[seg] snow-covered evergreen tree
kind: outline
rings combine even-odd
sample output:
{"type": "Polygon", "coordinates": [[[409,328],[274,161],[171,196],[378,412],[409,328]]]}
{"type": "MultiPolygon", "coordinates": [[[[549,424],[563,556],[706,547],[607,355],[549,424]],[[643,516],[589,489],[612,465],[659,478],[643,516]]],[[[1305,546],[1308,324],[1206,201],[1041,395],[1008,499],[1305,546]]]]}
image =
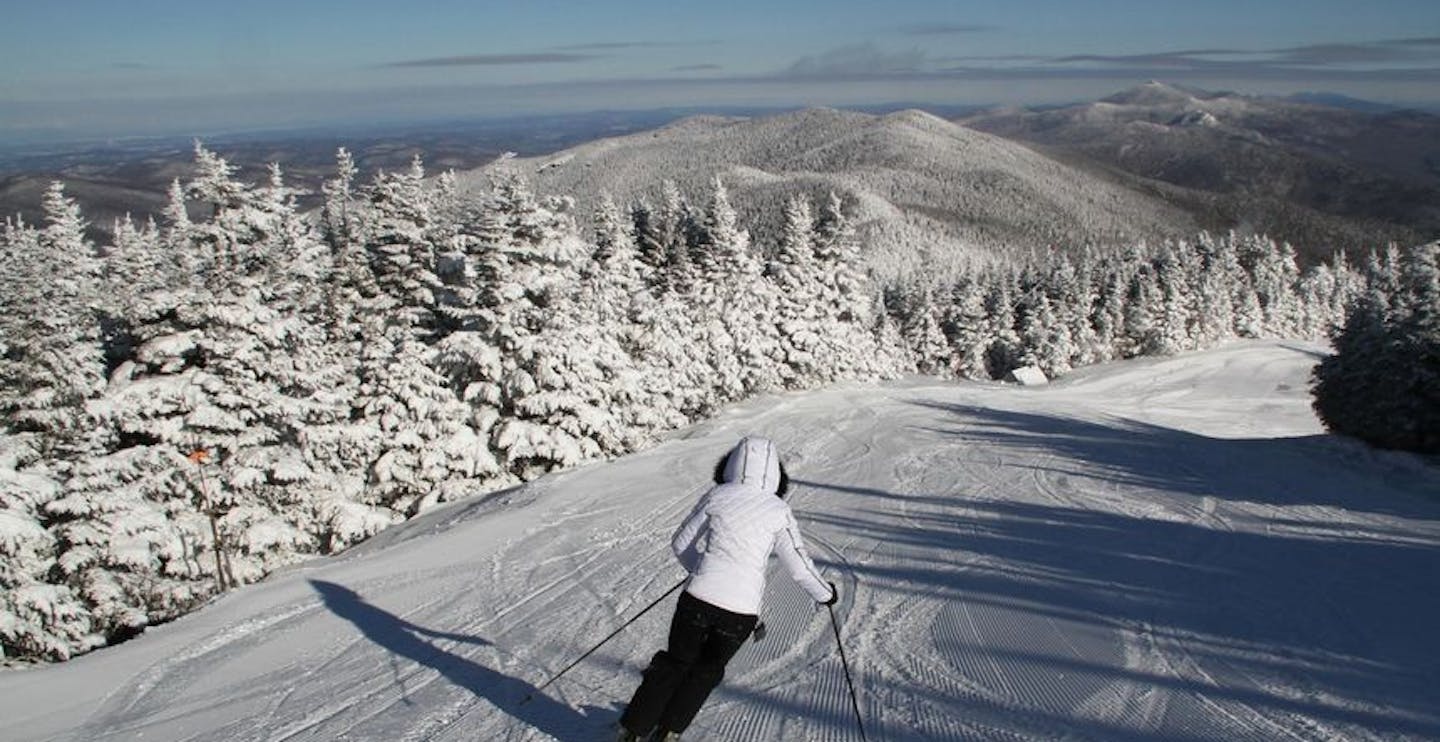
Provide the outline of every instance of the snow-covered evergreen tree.
{"type": "Polygon", "coordinates": [[[1329,305],[1326,309],[1328,324],[1320,328],[1323,334],[1328,337],[1343,321],[1347,310],[1365,291],[1365,279],[1363,274],[1352,264],[1344,251],[1336,251],[1329,266],[1334,276],[1335,290],[1331,295],[1329,305]]]}
{"type": "Polygon", "coordinates": [[[696,244],[697,279],[690,294],[697,316],[700,341],[707,350],[710,363],[717,371],[717,386],[722,400],[739,399],[752,392],[775,389],[783,386],[783,353],[775,320],[779,300],[773,283],[764,279],[762,264],[752,251],[748,232],[739,228],[737,217],[722,181],[718,177],[712,180],[709,202],[698,229],[696,244]]]}
{"type": "Polygon", "coordinates": [[[903,320],[901,331],[917,368],[921,373],[939,375],[947,373],[950,367],[950,354],[949,345],[941,327],[933,288],[927,281],[909,286],[899,299],[903,320]]]}
{"type": "Polygon", "coordinates": [[[824,279],[826,296],[837,318],[843,321],[862,326],[868,324],[873,303],[874,290],[869,278],[861,268],[861,248],[852,219],[846,214],[842,198],[832,190],[828,196],[816,223],[814,244],[817,258],[824,279]]]}
{"type": "Polygon", "coordinates": [[[943,327],[952,349],[950,372],[957,377],[980,380],[990,379],[987,362],[990,346],[993,341],[985,306],[985,286],[978,280],[964,280],[952,290],[952,301],[944,315],[943,327]]]}
{"type": "Polygon", "coordinates": [[[817,264],[813,240],[814,223],[808,199],[796,196],[787,200],[783,214],[783,224],[778,247],[767,268],[767,276],[777,289],[775,320],[785,364],[782,369],[787,387],[800,388],[832,380],[834,376],[833,348],[826,347],[825,332],[838,329],[836,319],[827,316],[822,277],[817,264]]]}
{"type": "Polygon", "coordinates": [[[1402,292],[1401,252],[1396,245],[1391,244],[1382,250],[1372,252],[1368,255],[1365,268],[1366,293],[1373,293],[1387,318],[1400,307],[1402,292]]]}
{"type": "MultiPolygon", "coordinates": [[[[1295,291],[1299,275],[1294,249],[1286,243],[1278,243],[1265,237],[1254,236],[1241,239],[1238,250],[1240,262],[1248,270],[1261,313],[1262,332],[1268,337],[1292,337],[1300,331],[1300,306],[1295,291]]],[[[1250,311],[1246,297],[1246,320],[1250,311]]]]}
{"type": "Polygon", "coordinates": [[[388,347],[377,353],[357,397],[357,412],[368,424],[362,431],[368,434],[368,501],[408,516],[434,504],[477,491],[493,482],[500,469],[480,429],[475,426],[472,409],[455,395],[432,366],[433,352],[424,344],[397,331],[377,342],[388,347]]]}
{"type": "Polygon", "coordinates": [[[1095,358],[1097,362],[1105,362],[1121,356],[1125,317],[1127,313],[1126,304],[1128,285],[1130,278],[1117,261],[1107,262],[1108,273],[1103,280],[1099,298],[1094,310],[1092,322],[1095,332],[1097,348],[1095,358]]]}
{"type": "Polygon", "coordinates": [[[214,543],[206,515],[197,507],[196,486],[187,476],[187,461],[171,446],[132,446],[80,462],[71,470],[62,495],[47,505],[61,554],[56,569],[72,592],[84,601],[92,629],[111,641],[129,636],[151,624],[171,620],[196,607],[217,590],[214,543]]]}
{"type": "Polygon", "coordinates": [[[1017,326],[1015,293],[1017,281],[1013,274],[1007,272],[997,277],[990,287],[985,300],[986,309],[989,319],[988,335],[991,339],[986,360],[990,378],[999,379],[1020,365],[1021,344],[1017,326]]]}
{"type": "Polygon", "coordinates": [[[1120,343],[1121,357],[1127,358],[1150,353],[1162,346],[1159,340],[1164,311],[1164,290],[1159,286],[1152,267],[1147,265],[1133,275],[1127,291],[1125,304],[1126,310],[1120,343]]]}
{"type": "Polygon", "coordinates": [[[862,267],[862,247],[851,216],[845,211],[843,201],[838,194],[831,191],[816,220],[813,239],[816,267],[820,278],[821,320],[827,330],[823,335],[822,357],[832,365],[830,378],[881,378],[899,373],[892,357],[887,355],[876,333],[877,316],[884,312],[878,297],[881,293],[862,267]]]}
{"type": "Polygon", "coordinates": [[[1052,272],[1050,292],[1053,304],[1058,307],[1057,319],[1065,324],[1070,350],[1069,365],[1083,366],[1099,362],[1107,357],[1097,333],[1094,321],[1099,294],[1095,273],[1095,256],[1091,251],[1085,251],[1077,264],[1062,254],[1052,272]]]}
{"type": "Polygon", "coordinates": [[[1320,265],[1307,272],[1300,278],[1296,291],[1299,306],[1296,333],[1298,337],[1317,339],[1326,336],[1331,328],[1339,319],[1332,315],[1332,310],[1335,305],[1335,296],[1341,289],[1334,272],[1329,266],[1320,265]]]}
{"type": "Polygon", "coordinates": [[[523,364],[513,372],[507,390],[514,419],[501,420],[495,441],[516,473],[527,478],[556,467],[568,467],[604,455],[614,455],[633,450],[648,432],[649,425],[665,419],[653,417],[640,406],[655,401],[641,382],[640,373],[612,328],[601,324],[595,314],[584,312],[574,294],[566,291],[555,299],[540,336],[544,339],[525,354],[523,364]]]}
{"type": "Polygon", "coordinates": [[[432,227],[432,203],[424,182],[425,172],[420,159],[416,157],[407,171],[395,173],[378,172],[369,187],[360,229],[378,292],[379,304],[373,309],[403,322],[418,337],[426,337],[434,328],[435,293],[441,284],[436,272],[435,247],[429,238],[428,230],[432,227]]]}
{"type": "Polygon", "coordinates": [[[176,261],[173,252],[164,249],[160,229],[152,219],[139,228],[128,215],[115,221],[112,243],[103,262],[103,274],[104,296],[108,299],[106,310],[114,320],[124,321],[149,312],[146,304],[150,295],[157,292],[188,286],[193,276],[184,269],[185,261],[176,261]]]}
{"type": "Polygon", "coordinates": [[[1036,366],[1051,377],[1058,376],[1071,370],[1070,362],[1076,352],[1070,332],[1069,324],[1058,318],[1055,308],[1048,295],[1041,291],[1035,291],[1025,302],[1026,309],[1023,315],[1020,334],[1022,349],[1019,363],[1023,366],[1036,366]]]}
{"type": "Polygon", "coordinates": [[[1330,429],[1369,440],[1383,441],[1388,439],[1387,429],[1397,421],[1400,410],[1396,393],[1387,388],[1396,382],[1396,369],[1389,367],[1399,356],[1388,331],[1384,295],[1372,290],[1354,304],[1332,340],[1335,353],[1325,358],[1315,369],[1313,386],[1314,406],[1319,417],[1330,429]]]}
{"type": "Polygon", "coordinates": [[[633,446],[654,431],[672,428],[683,423],[686,418],[669,401],[662,384],[651,384],[642,359],[647,328],[656,322],[659,305],[650,288],[651,267],[640,254],[631,222],[626,219],[617,205],[605,195],[597,206],[595,217],[595,249],[580,270],[580,286],[568,296],[573,309],[557,308],[555,315],[574,315],[569,332],[584,333],[584,342],[598,345],[596,354],[606,371],[607,397],[633,446]]]}
{"type": "Polygon", "coordinates": [[[99,301],[99,262],[84,233],[86,226],[77,204],[64,193],[63,184],[55,183],[46,192],[43,203],[47,225],[39,231],[21,224],[7,226],[0,249],[0,316],[0,344],[5,347],[0,359],[0,414],[9,430],[40,433],[39,443],[48,456],[72,457],[92,447],[93,426],[85,411],[86,402],[102,392],[105,369],[99,301]]]}
{"type": "Polygon", "coordinates": [[[1173,355],[1194,347],[1191,333],[1195,322],[1194,306],[1196,302],[1192,294],[1192,286],[1197,285],[1199,273],[1184,256],[1193,255],[1185,246],[1166,245],[1159,253],[1153,264],[1153,268],[1159,294],[1158,311],[1151,309],[1154,320],[1151,331],[1143,343],[1143,353],[1150,355],[1173,355]]]}
{"type": "Polygon", "coordinates": [[[336,151],[336,164],[335,177],[324,184],[322,189],[325,199],[322,213],[324,236],[331,246],[338,251],[352,243],[356,237],[352,223],[355,198],[355,179],[359,171],[352,154],[345,148],[341,147],[336,151]]]}
{"type": "Polygon", "coordinates": [[[1406,419],[1416,449],[1431,452],[1440,451],[1440,241],[1413,248],[1407,253],[1403,274],[1408,300],[1404,315],[1397,324],[1405,354],[1413,360],[1407,368],[1408,378],[1404,387],[1414,394],[1409,397],[1406,419]]]}
{"type": "Polygon", "coordinates": [[[544,290],[530,295],[534,306],[529,312],[538,319],[530,335],[515,337],[514,368],[509,371],[502,385],[504,415],[497,425],[493,440],[512,472],[526,479],[557,467],[567,467],[603,455],[631,450],[643,433],[639,415],[628,414],[638,401],[632,395],[646,396],[632,362],[621,341],[629,332],[630,299],[644,284],[631,239],[623,232],[617,209],[612,206],[600,219],[608,227],[593,252],[579,242],[575,227],[558,211],[553,214],[550,228],[530,235],[534,254],[544,259],[529,265],[546,281],[544,290]]]}
{"type": "MultiPolygon", "coordinates": [[[[237,274],[243,275],[255,271],[256,263],[267,260],[262,247],[268,235],[277,229],[270,214],[263,207],[252,186],[237,179],[235,167],[219,154],[207,149],[198,140],[195,144],[194,178],[186,185],[184,197],[208,208],[209,213],[203,221],[190,221],[187,217],[185,239],[195,244],[200,258],[200,269],[207,282],[224,286],[237,274]]],[[[184,207],[174,206],[177,212],[184,207]]]]}
{"type": "Polygon", "coordinates": [[[627,327],[639,314],[648,311],[652,299],[648,287],[650,268],[639,251],[632,222],[626,219],[609,194],[602,194],[594,215],[595,249],[583,273],[585,284],[582,288],[594,308],[597,320],[621,337],[628,334],[627,327]]]}
{"type": "Polygon", "coordinates": [[[877,289],[874,304],[875,310],[870,314],[875,318],[872,332],[877,350],[874,367],[881,378],[895,378],[905,374],[915,373],[916,367],[914,358],[908,347],[899,323],[887,305],[884,289],[877,289]]]}
{"type": "MultiPolygon", "coordinates": [[[[103,413],[119,435],[119,448],[95,463],[96,471],[74,480],[66,501],[66,514],[78,520],[72,530],[89,535],[72,543],[76,564],[113,564],[103,547],[106,530],[90,521],[125,517],[116,512],[168,511],[178,495],[155,471],[164,471],[186,452],[205,451],[210,492],[184,494],[215,523],[188,538],[197,550],[213,549],[230,557],[227,566],[190,577],[247,582],[316,549],[315,528],[301,515],[311,510],[300,485],[316,477],[302,446],[306,427],[330,423],[346,414],[345,404],[332,393],[340,372],[316,323],[319,279],[326,268],[318,238],[296,212],[294,196],[276,167],[262,189],[225,181],[232,171],[223,159],[197,147],[197,178],[186,191],[211,201],[212,217],[190,225],[191,250],[220,250],[231,258],[208,263],[205,285],[174,296],[161,317],[139,318],[134,357],[116,369],[103,413]],[[106,477],[133,482],[130,500],[116,500],[103,486],[106,477]]],[[[104,619],[114,625],[136,625],[132,618],[104,619]]],[[[160,529],[156,540],[175,542],[160,529]]],[[[184,594],[177,604],[195,599],[184,594]]]]}
{"type": "MultiPolygon", "coordinates": [[[[656,222],[656,215],[647,201],[642,198],[631,204],[628,214],[629,231],[633,236],[640,259],[647,268],[646,273],[653,289],[660,289],[661,272],[666,264],[665,246],[661,240],[656,222]]],[[[610,194],[604,194],[607,199],[610,194]]]]}
{"type": "Polygon", "coordinates": [[[686,295],[667,291],[657,297],[653,312],[641,318],[636,339],[637,356],[642,382],[646,388],[654,390],[666,400],[665,409],[674,411],[681,418],[688,420],[699,419],[711,413],[722,401],[717,386],[717,374],[711,363],[709,346],[700,342],[702,329],[696,326],[694,306],[686,295]]]}
{"type": "Polygon", "coordinates": [[[591,364],[601,362],[624,368],[628,358],[614,335],[591,338],[604,346],[604,362],[585,352],[595,348],[580,335],[597,333],[599,313],[589,296],[579,299],[571,295],[583,284],[580,266],[588,252],[568,214],[569,201],[552,199],[542,203],[517,176],[509,173],[499,180],[491,200],[479,211],[469,231],[480,245],[478,275],[481,286],[473,330],[447,338],[442,364],[464,390],[463,395],[477,409],[479,429],[488,433],[490,444],[505,471],[526,479],[558,466],[569,466],[604,452],[623,449],[628,439],[606,409],[603,373],[591,364]],[[595,390],[580,389],[586,380],[597,383],[595,390]]]}
{"type": "Polygon", "coordinates": [[[46,508],[59,494],[62,487],[36,444],[36,433],[17,434],[0,433],[0,651],[0,659],[63,659],[103,644],[103,638],[93,627],[89,611],[68,584],[54,580],[60,546],[55,535],[47,526],[46,508]]]}
{"type": "Polygon", "coordinates": [[[1322,361],[1315,371],[1313,391],[1316,411],[1330,429],[1359,438],[1380,446],[1433,453],[1440,452],[1440,243],[1432,243],[1404,252],[1394,273],[1387,261],[1373,261],[1370,290],[1351,307],[1344,324],[1333,337],[1335,353],[1322,361]]]}
{"type": "Polygon", "coordinates": [[[655,225],[658,242],[663,248],[667,270],[663,273],[667,287],[682,291],[687,290],[696,278],[700,269],[692,245],[697,241],[696,234],[699,224],[699,217],[673,181],[667,180],[662,182],[660,203],[655,213],[655,225]]]}
{"type": "Polygon", "coordinates": [[[1198,346],[1207,347],[1217,344],[1234,336],[1236,324],[1235,309],[1235,283],[1244,280],[1233,251],[1227,248],[1224,241],[1215,241],[1209,234],[1202,234],[1196,244],[1196,250],[1201,263],[1201,274],[1198,279],[1194,303],[1195,313],[1192,323],[1194,340],[1198,346]]]}

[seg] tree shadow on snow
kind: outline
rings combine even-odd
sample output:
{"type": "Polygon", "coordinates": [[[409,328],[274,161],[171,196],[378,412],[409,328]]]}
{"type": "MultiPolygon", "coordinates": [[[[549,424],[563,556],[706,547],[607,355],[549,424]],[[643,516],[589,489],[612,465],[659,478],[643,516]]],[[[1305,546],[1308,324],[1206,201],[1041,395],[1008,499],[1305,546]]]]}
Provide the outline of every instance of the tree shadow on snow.
{"type": "Polygon", "coordinates": [[[312,586],[332,613],[350,622],[368,639],[391,653],[432,669],[449,681],[489,701],[497,708],[524,723],[558,739],[572,738],[587,724],[587,717],[579,711],[539,693],[532,684],[500,673],[459,655],[444,650],[426,639],[438,639],[480,646],[491,646],[490,642],[480,637],[440,632],[416,625],[367,602],[353,590],[331,582],[310,580],[312,586]],[[531,701],[521,704],[529,696],[531,701]]]}
{"type": "Polygon", "coordinates": [[[1225,500],[1278,506],[1317,505],[1424,520],[1440,518],[1440,477],[1433,472],[1410,472],[1384,464],[1363,447],[1345,445],[1333,435],[1251,439],[1216,438],[1118,417],[1106,424],[1063,417],[954,404],[919,402],[914,404],[953,415],[956,427],[931,431],[1001,445],[1012,451],[1048,454],[1084,462],[1084,471],[1052,471],[1048,474],[1158,489],[1225,500]]]}
{"type": "MultiPolygon", "coordinates": [[[[874,498],[875,505],[838,513],[808,510],[805,521],[844,536],[873,538],[893,558],[828,565],[854,573],[859,588],[939,600],[942,614],[1056,627],[1054,644],[999,631],[983,640],[962,632],[935,634],[940,651],[970,665],[961,673],[983,682],[987,664],[1053,684],[1118,683],[1166,690],[1174,712],[1212,719],[1217,712],[1208,705],[1259,710],[1272,718],[1299,716],[1380,734],[1440,738],[1440,635],[1428,618],[1440,614],[1440,593],[1433,586],[1440,569],[1440,544],[1434,537],[1440,505],[1412,494],[1437,480],[1430,472],[1396,474],[1370,462],[1337,462],[1310,440],[1218,440],[1153,426],[1119,423],[1112,426],[1045,416],[954,406],[957,426],[945,432],[986,442],[984,467],[1033,467],[1036,477],[998,477],[956,459],[954,484],[942,492],[900,492],[794,478],[795,484],[874,498]],[[1107,651],[1101,640],[1119,630],[1168,651],[1178,666],[1146,665],[1107,651]],[[1339,524],[1311,505],[1362,513],[1339,524]],[[1077,637],[1098,641],[1082,652],[1065,643],[1077,637]],[[1146,488],[1165,503],[1146,503],[1146,488]],[[1363,513],[1386,513],[1383,523],[1363,513]]],[[[985,720],[988,728],[1041,736],[1077,732],[1112,739],[1148,739],[1144,732],[1078,717],[1071,708],[1032,697],[1023,709],[977,697],[947,698],[941,689],[912,686],[905,691],[985,720]]],[[[997,688],[1016,679],[995,677],[997,688]]]]}

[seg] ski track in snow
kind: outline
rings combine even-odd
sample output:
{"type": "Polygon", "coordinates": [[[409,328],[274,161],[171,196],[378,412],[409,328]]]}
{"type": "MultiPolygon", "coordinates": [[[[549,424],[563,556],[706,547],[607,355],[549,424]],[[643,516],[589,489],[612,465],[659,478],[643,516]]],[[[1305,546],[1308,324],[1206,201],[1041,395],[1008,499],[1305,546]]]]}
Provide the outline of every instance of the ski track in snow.
{"type": "MultiPolygon", "coordinates": [[[[1382,453],[1322,435],[1304,395],[1314,348],[1276,343],[1242,343],[1217,351],[1089,368],[1044,389],[916,380],[767,398],[735,406],[641,454],[548,477],[510,496],[504,508],[454,503],[347,554],[284,572],[132,642],[61,666],[0,674],[0,710],[15,741],[603,740],[669,625],[673,596],[525,705],[525,696],[684,576],[667,551],[670,534],[706,487],[713,463],[741,434],[764,433],[780,443],[794,484],[791,499],[813,557],[842,593],[836,611],[869,740],[1375,740],[1440,738],[1440,641],[1429,618],[1440,612],[1440,471],[1412,456],[1382,453]]],[[[766,590],[767,639],[742,648],[687,740],[860,740],[827,611],[775,571],[766,590]]]]}

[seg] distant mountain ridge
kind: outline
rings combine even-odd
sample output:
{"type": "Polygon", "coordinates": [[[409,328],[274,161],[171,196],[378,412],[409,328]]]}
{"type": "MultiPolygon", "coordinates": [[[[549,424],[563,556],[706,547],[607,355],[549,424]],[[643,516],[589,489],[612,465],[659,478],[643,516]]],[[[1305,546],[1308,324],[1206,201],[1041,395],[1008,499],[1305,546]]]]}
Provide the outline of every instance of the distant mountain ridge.
{"type": "MultiPolygon", "coordinates": [[[[1289,241],[1311,259],[1327,257],[1336,247],[1361,251],[1391,242],[1408,245],[1440,238],[1440,117],[1317,92],[1267,99],[1152,82],[1088,103],[1054,107],[993,109],[949,120],[916,110],[861,112],[819,108],[779,113],[742,111],[743,115],[696,115],[653,129],[665,116],[613,113],[402,133],[356,142],[314,136],[284,141],[238,139],[221,148],[253,173],[268,161],[284,162],[287,181],[310,192],[301,203],[315,206],[321,180],[332,175],[335,146],[348,145],[366,171],[401,168],[418,152],[431,172],[480,167],[504,150],[549,154],[508,160],[503,166],[519,170],[543,192],[575,197],[583,213],[604,190],[621,200],[656,199],[662,180],[671,179],[696,203],[704,198],[710,178],[721,175],[761,244],[774,237],[784,197],[798,192],[820,197],[833,190],[845,196],[875,250],[871,261],[885,274],[922,270],[1006,253],[1091,244],[1124,244],[1191,235],[1199,230],[1261,232],[1289,241]]],[[[52,179],[62,179],[80,203],[96,240],[104,242],[113,219],[129,212],[141,220],[160,211],[168,182],[191,172],[189,146],[182,142],[117,155],[78,152],[35,162],[35,167],[0,177],[0,213],[37,219],[41,194],[52,179]]],[[[484,181],[491,170],[462,173],[462,182],[484,181]]],[[[957,116],[959,106],[932,109],[957,116]]]]}
{"type": "Polygon", "coordinates": [[[1313,252],[1380,246],[1390,241],[1414,245],[1440,236],[1440,117],[1416,111],[1362,109],[1354,102],[1343,109],[1332,96],[1309,95],[1293,99],[1251,97],[1150,82],[1094,102],[1052,109],[1002,109],[960,119],[963,125],[1022,142],[1072,162],[1087,162],[1172,188],[1168,195],[1211,228],[1241,227],[1269,233],[1313,252]]]}
{"type": "Polygon", "coordinates": [[[1369,113],[1387,113],[1407,110],[1405,107],[1350,97],[1342,94],[1317,91],[1312,91],[1293,94],[1285,97],[1285,100],[1297,103],[1319,105],[1347,109],[1369,113]]]}
{"type": "Polygon", "coordinates": [[[820,196],[833,189],[851,204],[874,250],[871,264],[883,273],[921,270],[973,260],[988,260],[996,251],[1036,250],[1095,243],[1120,244],[1194,233],[1199,227],[1190,214],[1099,170],[1076,168],[1022,145],[915,110],[880,115],[817,108],[761,118],[693,117],[653,131],[594,141],[545,157],[517,159],[462,175],[462,182],[477,186],[499,167],[515,169],[536,183],[537,191],[577,197],[583,212],[604,191],[623,202],[655,197],[663,180],[672,180],[695,201],[702,199],[709,180],[719,174],[741,210],[760,220],[777,217],[785,196],[798,192],[820,196]]]}
{"type": "MultiPolygon", "coordinates": [[[[674,118],[659,110],[633,113],[596,112],[582,115],[528,117],[481,121],[419,124],[397,128],[389,126],[231,134],[200,138],[209,147],[221,153],[248,178],[264,178],[269,163],[281,163],[288,186],[301,189],[300,202],[309,208],[319,205],[321,182],[334,176],[336,151],[341,146],[350,150],[366,179],[377,170],[402,170],[419,154],[431,172],[478,167],[510,149],[526,153],[546,152],[617,132],[647,130],[674,118]]],[[[110,239],[114,220],[130,213],[138,222],[160,214],[167,201],[167,189],[173,179],[188,180],[193,172],[193,138],[163,137],[145,140],[36,147],[0,147],[0,220],[21,214],[31,223],[40,221],[42,195],[53,181],[65,182],[67,192],[80,203],[91,226],[90,238],[102,243],[110,239]]]]}

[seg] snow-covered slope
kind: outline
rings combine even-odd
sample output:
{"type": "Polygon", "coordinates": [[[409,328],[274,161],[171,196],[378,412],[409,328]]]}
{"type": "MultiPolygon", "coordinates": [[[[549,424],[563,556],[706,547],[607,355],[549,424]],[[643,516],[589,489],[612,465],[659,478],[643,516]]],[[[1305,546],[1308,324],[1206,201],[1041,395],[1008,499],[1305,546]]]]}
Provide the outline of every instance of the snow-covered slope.
{"type": "MultiPolygon", "coordinates": [[[[777,222],[786,195],[800,191],[820,197],[833,190],[848,197],[874,249],[871,257],[882,272],[941,266],[988,252],[1091,243],[1128,243],[1168,235],[1190,235],[1198,229],[1190,215],[1155,197],[1044,156],[1024,146],[913,110],[881,116],[819,108],[760,118],[693,117],[651,132],[595,141],[546,157],[506,161],[502,166],[525,172],[542,192],[587,198],[606,190],[623,203],[645,196],[654,204],[663,178],[675,180],[695,203],[704,203],[710,178],[720,175],[749,222],[777,222]]],[[[462,176],[462,181],[484,182],[486,169],[462,176]]]]}
{"type": "MultiPolygon", "coordinates": [[[[739,406],[644,453],[550,477],[492,499],[446,506],[343,555],[283,573],[129,643],[54,667],[0,674],[0,711],[6,740],[598,740],[661,639],[673,598],[526,705],[521,698],[681,577],[666,548],[670,532],[703,488],[712,463],[741,433],[767,433],[781,443],[797,487],[791,499],[817,559],[843,592],[837,611],[871,740],[1066,739],[1120,740],[1429,739],[1440,737],[1440,593],[1440,472],[1411,456],[1376,453],[1322,434],[1309,409],[1304,384],[1317,352],[1308,346],[1248,342],[1217,351],[1093,368],[1040,389],[921,380],[768,398],[739,406]]],[[[744,648],[688,737],[701,740],[859,740],[826,613],[777,573],[764,611],[770,638],[744,648]]]]}

